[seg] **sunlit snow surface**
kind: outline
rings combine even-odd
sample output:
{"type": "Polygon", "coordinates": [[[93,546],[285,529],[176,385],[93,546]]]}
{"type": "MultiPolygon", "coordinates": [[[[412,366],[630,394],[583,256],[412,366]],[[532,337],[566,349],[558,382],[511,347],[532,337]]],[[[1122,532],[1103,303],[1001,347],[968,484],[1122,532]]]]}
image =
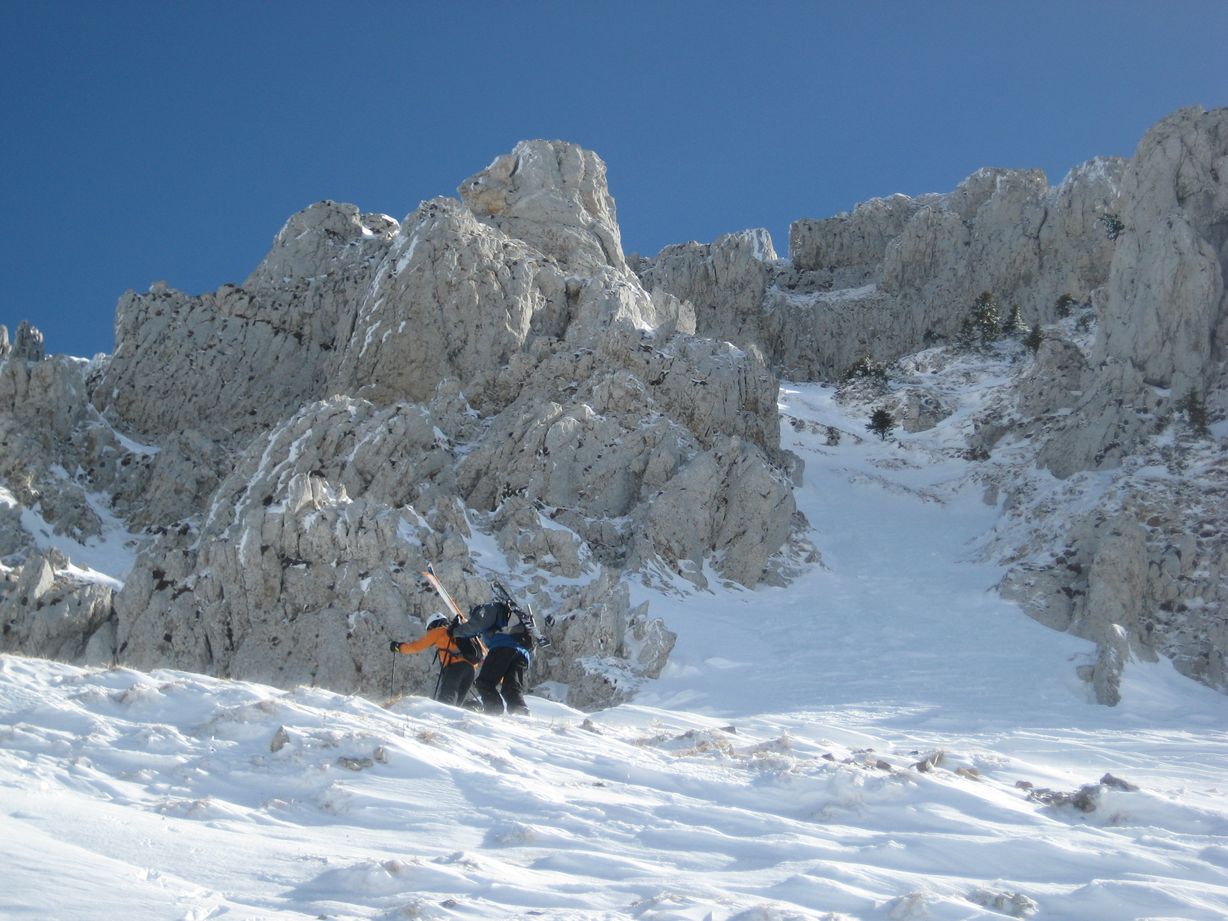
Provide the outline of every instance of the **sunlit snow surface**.
{"type": "Polygon", "coordinates": [[[1223,919],[1228,908],[1228,699],[1180,677],[1166,663],[1130,665],[1118,709],[1095,706],[1074,671],[1092,655],[1090,644],[1035,624],[991,590],[1002,573],[974,559],[973,545],[999,514],[966,479],[966,461],[939,458],[943,430],[879,441],[817,385],[782,387],[782,442],[806,462],[797,496],[823,560],[787,587],[667,595],[636,589],[680,636],[668,670],[630,705],[589,715],[534,699],[532,719],[494,719],[411,697],[389,706],[309,688],[290,692],[176,672],[90,671],[22,657],[0,657],[0,919],[368,918],[735,919],[884,918],[1223,919]],[[1021,783],[1069,794],[1111,773],[1139,789],[1100,788],[1093,812],[1031,801],[1021,783]],[[835,447],[825,444],[829,424],[847,433],[835,447]]]}

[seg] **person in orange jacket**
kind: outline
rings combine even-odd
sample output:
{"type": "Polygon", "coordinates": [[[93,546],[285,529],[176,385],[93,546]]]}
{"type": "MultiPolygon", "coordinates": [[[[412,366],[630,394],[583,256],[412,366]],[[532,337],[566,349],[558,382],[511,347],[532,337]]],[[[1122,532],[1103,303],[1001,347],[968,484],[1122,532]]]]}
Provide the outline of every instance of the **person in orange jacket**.
{"type": "Polygon", "coordinates": [[[415,641],[390,641],[389,647],[394,653],[413,654],[434,647],[441,666],[441,670],[436,686],[434,697],[438,701],[458,706],[463,704],[474,681],[476,667],[481,661],[484,650],[479,644],[467,659],[452,634],[448,619],[442,613],[435,613],[428,619],[424,635],[415,641]]]}

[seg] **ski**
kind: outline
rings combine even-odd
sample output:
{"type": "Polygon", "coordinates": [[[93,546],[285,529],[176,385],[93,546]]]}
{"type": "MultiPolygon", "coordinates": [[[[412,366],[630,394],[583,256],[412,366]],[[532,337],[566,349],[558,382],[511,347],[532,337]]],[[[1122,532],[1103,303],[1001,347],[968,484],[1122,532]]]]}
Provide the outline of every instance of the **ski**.
{"type": "Polygon", "coordinates": [[[425,571],[421,574],[434,589],[454,616],[462,621],[467,619],[453,598],[434,573],[432,565],[428,563],[425,571]]]}
{"type": "Polygon", "coordinates": [[[537,644],[544,647],[550,645],[550,640],[539,629],[532,606],[528,601],[523,607],[498,579],[491,579],[492,593],[495,599],[508,605],[513,611],[523,615],[527,615],[527,624],[537,644]]]}

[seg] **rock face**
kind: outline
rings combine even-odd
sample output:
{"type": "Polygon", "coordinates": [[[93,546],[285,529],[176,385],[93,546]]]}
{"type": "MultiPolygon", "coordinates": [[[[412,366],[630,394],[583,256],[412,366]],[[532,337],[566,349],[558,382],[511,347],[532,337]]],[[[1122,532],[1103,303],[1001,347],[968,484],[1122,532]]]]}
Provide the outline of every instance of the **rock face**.
{"type": "MultiPolygon", "coordinates": [[[[1103,702],[1116,701],[1124,662],[1161,653],[1192,677],[1228,691],[1228,529],[1222,420],[1228,411],[1228,110],[1187,109],[1159,122],[1129,161],[1099,158],[1076,168],[1055,188],[1036,170],[981,169],[948,194],[875,199],[833,219],[796,221],[785,261],[762,229],[664,248],[656,257],[624,256],[604,165],[596,155],[564,142],[527,141],[460,184],[460,198],[427,200],[402,221],[323,201],[292,216],[248,279],[196,297],[161,286],[121,298],[116,315],[116,353],[87,362],[45,355],[41,334],[24,323],[11,341],[0,326],[0,648],[85,661],[177,666],[288,685],[307,681],[369,694],[430,687],[425,657],[389,662],[386,638],[414,636],[438,602],[417,576],[429,560],[464,605],[486,600],[495,574],[552,617],[553,644],[536,657],[532,681],[591,708],[623,699],[664,665],[673,637],[646,609],[631,609],[625,577],[672,573],[703,587],[708,572],[747,586],[785,580],[807,551],[791,488],[800,463],[780,448],[776,378],[836,380],[865,359],[920,373],[933,344],[960,342],[984,292],[1001,313],[1044,328],[1012,391],[970,419],[966,455],[991,460],[1000,445],[1057,478],[1065,501],[1038,507],[1019,468],[979,473],[1004,500],[1001,533],[1030,535],[998,550],[1010,569],[1001,589],[1047,625],[1095,639],[1101,654],[1086,676],[1103,702]],[[58,542],[94,543],[115,537],[136,558],[122,585],[102,582],[51,548],[58,542]]],[[[884,381],[857,382],[915,432],[957,411],[958,396],[884,381]]]]}
{"type": "Polygon", "coordinates": [[[1121,470],[1113,488],[1090,510],[1063,522],[1062,565],[1043,570],[1017,568],[1008,576],[1007,589],[1040,618],[1099,641],[1102,650],[1093,678],[1099,699],[1115,703],[1120,670],[1129,657],[1164,653],[1184,674],[1228,691],[1228,523],[1224,519],[1225,464],[1222,438],[1191,430],[1189,414],[1180,407],[1192,396],[1210,416],[1222,418],[1228,399],[1224,346],[1228,339],[1228,110],[1186,109],[1163,120],[1144,137],[1124,173],[1116,209],[1115,248],[1105,289],[1095,299],[1098,331],[1085,359],[1068,345],[1042,347],[1041,364],[1020,399],[1022,424],[1042,437],[1038,462],[1060,478],[1071,478],[1086,470],[1121,470]],[[1165,478],[1136,481],[1128,475],[1151,464],[1169,470],[1165,478]]]}
{"type": "Polygon", "coordinates": [[[1121,229],[1113,259],[1108,296],[1093,362],[1133,362],[1147,384],[1177,391],[1205,390],[1219,371],[1228,337],[1228,301],[1224,298],[1228,265],[1228,110],[1186,109],[1161,122],[1144,137],[1124,177],[1122,188],[1121,229]]]}
{"type": "Polygon", "coordinates": [[[512,153],[500,157],[484,170],[466,180],[459,189],[462,200],[475,217],[515,239],[522,240],[567,270],[586,274],[607,266],[617,269],[626,268],[613,198],[608,191],[605,164],[593,153],[563,142],[529,141],[518,144],[512,153]]]}
{"type": "Polygon", "coordinates": [[[1004,305],[1017,305],[1026,324],[1053,322],[1063,296],[1083,302],[1106,283],[1113,247],[1100,222],[1117,197],[1125,161],[1099,158],[1073,170],[1059,186],[1050,189],[1040,171],[981,169],[950,194],[876,199],[834,219],[795,221],[790,232],[791,263],[777,260],[765,230],[726,236],[708,246],[693,244],[666,248],[655,258],[633,260],[647,288],[664,290],[694,305],[700,334],[760,347],[782,375],[799,379],[837,379],[864,356],[887,362],[938,341],[955,339],[978,296],[989,291],[1004,305]]]}
{"type": "Polygon", "coordinates": [[[1082,386],[1087,396],[1045,450],[1041,461],[1059,477],[1079,470],[1112,466],[1147,434],[1148,426],[1171,407],[1174,400],[1194,392],[1220,413],[1228,407],[1224,375],[1224,350],[1228,337],[1228,299],[1225,295],[1228,255],[1228,110],[1185,109],[1164,120],[1145,136],[1124,177],[1120,206],[1120,229],[1106,293],[1100,301],[1100,333],[1089,360],[1092,368],[1082,386]]]}
{"type": "Polygon", "coordinates": [[[338,353],[353,335],[352,305],[366,288],[395,237],[396,222],[381,215],[360,215],[354,206],[322,201],[293,216],[273,241],[273,249],[241,287],[229,284],[210,294],[192,297],[156,283],[147,294],[126,293],[119,301],[116,318],[116,348],[92,397],[99,409],[122,421],[125,428],[151,441],[186,432],[199,432],[206,440],[236,446],[298,408],[305,401],[324,396],[338,353]]]}
{"type": "MultiPolygon", "coordinates": [[[[1180,110],[1149,131],[1130,160],[1094,159],[1072,171],[1055,189],[1036,171],[981,169],[948,195],[878,198],[834,219],[795,222],[789,236],[792,262],[777,260],[765,232],[749,232],[699,244],[665,248],[656,258],[630,260],[649,290],[667,291],[695,307],[697,331],[759,349],[784,378],[832,380],[867,356],[885,364],[930,344],[957,339],[977,296],[991,293],[1002,312],[1017,305],[1023,323],[1050,326],[1074,309],[1097,326],[1086,351],[1047,333],[1012,405],[996,419],[984,419],[970,438],[969,453],[980,457],[1014,431],[1036,443],[1038,464],[1062,479],[1086,471],[1138,467],[1131,458],[1180,415],[1179,402],[1193,395],[1213,420],[1228,411],[1224,343],[1228,341],[1228,110],[1180,110]]],[[[1051,535],[1062,561],[1045,570],[1015,569],[1005,587],[1044,623],[1082,633],[1101,644],[1100,663],[1091,677],[1104,702],[1115,702],[1120,669],[1129,658],[1162,651],[1186,674],[1226,690],[1224,656],[1228,650],[1223,594],[1225,533],[1184,471],[1172,488],[1149,487],[1159,501],[1145,501],[1140,493],[1123,485],[1071,520],[1067,509],[1055,513],[1051,535]],[[1192,544],[1180,522],[1199,522],[1199,539],[1192,544]]],[[[906,392],[891,397],[892,409],[909,431],[943,407],[926,407],[906,392]]],[[[1181,460],[1189,446],[1176,449],[1178,462],[1200,469],[1204,482],[1220,483],[1215,455],[1199,464],[1181,460]]],[[[1162,463],[1173,465],[1174,449],[1162,451],[1162,463]]]]}
{"type": "Polygon", "coordinates": [[[942,196],[934,195],[913,198],[899,194],[884,198],[874,199],[857,205],[853,212],[822,220],[798,220],[790,226],[789,253],[794,267],[800,271],[830,273],[830,287],[836,290],[858,288],[881,280],[883,261],[888,245],[902,234],[909,221],[924,207],[942,207],[942,196]]]}
{"type": "Polygon", "coordinates": [[[45,354],[44,342],[42,333],[27,322],[23,321],[18,325],[13,343],[9,342],[7,326],[0,325],[0,360],[12,358],[12,360],[34,362],[41,361],[45,354]]]}
{"type": "MultiPolygon", "coordinates": [[[[111,510],[147,534],[121,589],[74,602],[85,614],[59,618],[58,632],[38,627],[29,590],[6,600],[4,648],[80,659],[86,649],[141,667],[169,665],[286,685],[308,682],[371,694],[386,693],[392,676],[386,640],[414,636],[439,601],[420,581],[429,560],[465,606],[488,599],[487,573],[502,577],[554,617],[560,641],[537,656],[532,679],[563,690],[574,705],[599,706],[622,698],[665,664],[673,636],[643,609],[630,610],[623,572],[668,568],[702,586],[705,568],[750,586],[772,575],[776,557],[800,529],[787,470],[794,462],[779,447],[775,376],[759,353],[696,337],[692,308],[666,293],[650,295],[626,266],[603,163],[594,154],[560,142],[528,142],[461,184],[462,198],[426,201],[402,222],[328,201],[291,216],[267,256],[243,283],[193,297],[160,285],[119,301],[115,355],[88,368],[35,354],[25,333],[0,372],[0,422],[36,445],[0,455],[17,500],[78,537],[102,531],[92,493],[112,495],[111,510]],[[506,572],[484,570],[467,548],[482,533],[507,554],[506,572]],[[63,415],[48,432],[36,431],[37,405],[63,415]],[[58,468],[80,471],[74,480],[51,489],[58,468]],[[70,457],[61,446],[87,442],[70,457]]],[[[44,563],[34,576],[41,593],[69,590],[70,571],[44,563]]],[[[399,674],[413,687],[429,686],[427,656],[407,660],[399,674]]],[[[20,528],[8,525],[8,545],[20,545],[20,528]]]]}

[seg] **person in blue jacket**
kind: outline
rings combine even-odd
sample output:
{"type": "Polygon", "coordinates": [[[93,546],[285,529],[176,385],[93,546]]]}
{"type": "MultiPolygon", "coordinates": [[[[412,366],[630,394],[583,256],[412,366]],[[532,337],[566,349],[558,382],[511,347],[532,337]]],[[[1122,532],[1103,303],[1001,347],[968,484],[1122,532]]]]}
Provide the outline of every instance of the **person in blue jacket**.
{"type": "Polygon", "coordinates": [[[484,711],[488,713],[513,713],[528,714],[528,708],[524,700],[525,676],[531,662],[535,641],[533,633],[514,613],[509,605],[501,601],[492,601],[473,607],[470,611],[468,622],[457,626],[453,634],[458,637],[479,636],[489,650],[474,684],[481,698],[484,711]]]}

